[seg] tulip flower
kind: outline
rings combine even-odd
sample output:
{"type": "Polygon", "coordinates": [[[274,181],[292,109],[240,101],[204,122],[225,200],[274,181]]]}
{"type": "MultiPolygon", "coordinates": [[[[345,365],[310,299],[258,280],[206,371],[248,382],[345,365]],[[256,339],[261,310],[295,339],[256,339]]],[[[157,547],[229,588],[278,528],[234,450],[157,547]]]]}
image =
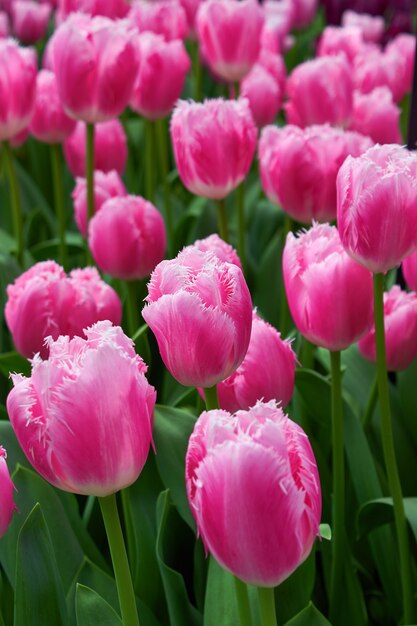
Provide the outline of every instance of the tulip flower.
{"type": "Polygon", "coordinates": [[[403,55],[394,48],[391,52],[383,51],[376,48],[366,50],[356,56],[353,65],[353,78],[355,88],[363,93],[369,93],[377,87],[385,86],[389,88],[392,93],[395,102],[400,102],[410,87],[407,65],[404,61],[403,55]]]}
{"type": "Polygon", "coordinates": [[[318,0],[292,0],[290,3],[293,7],[292,23],[293,27],[300,28],[304,28],[309,25],[312,21],[318,9],[318,0]]]}
{"type": "Polygon", "coordinates": [[[171,41],[181,39],[185,39],[188,31],[188,26],[187,15],[180,0],[159,0],[155,2],[150,2],[147,0],[137,0],[132,6],[128,16],[131,22],[137,26],[138,30],[142,33],[149,31],[159,35],[163,36],[166,41],[171,41]]]}
{"type": "Polygon", "coordinates": [[[206,388],[212,387],[232,374],[242,362],[249,344],[252,316],[252,307],[250,294],[241,270],[235,265],[221,262],[213,253],[199,251],[190,247],[185,249],[174,259],[161,262],[152,273],[148,288],[147,303],[142,312],[143,317],[156,336],[162,359],[168,370],[181,384],[206,388]]]}
{"type": "Polygon", "coordinates": [[[11,522],[14,511],[18,509],[17,508],[13,500],[13,492],[14,488],[7,465],[6,459],[7,457],[6,451],[0,444],[0,496],[1,500],[0,511],[0,538],[6,533],[11,522]]]}
{"type": "Polygon", "coordinates": [[[316,224],[308,231],[301,233],[296,238],[292,233],[288,233],[283,255],[283,275],[291,314],[298,329],[309,341],[332,351],[343,350],[356,341],[369,330],[372,323],[372,274],[353,260],[344,250],[337,229],[327,224],[316,224]]]}
{"type": "Polygon", "coordinates": [[[417,250],[409,256],[404,259],[402,263],[402,267],[403,275],[408,287],[413,291],[417,292],[417,250]]]}
{"type": "Polygon", "coordinates": [[[371,148],[357,158],[348,157],[340,169],[337,178],[337,220],[342,243],[349,255],[375,273],[384,273],[401,262],[406,257],[410,255],[417,247],[417,231],[415,227],[417,216],[417,157],[402,147],[395,145],[378,145],[371,148]]]}
{"type": "Polygon", "coordinates": [[[270,126],[263,129],[259,145],[259,157],[261,180],[264,191],[270,200],[279,206],[296,221],[308,224],[313,220],[326,221],[336,219],[336,179],[339,168],[349,154],[359,155],[372,145],[371,140],[357,133],[344,131],[325,125],[316,125],[301,129],[297,126],[287,125],[282,128],[270,126]]]}
{"type": "Polygon", "coordinates": [[[218,384],[217,389],[220,408],[232,412],[242,409],[246,410],[255,405],[258,400],[268,401],[275,400],[280,406],[285,407],[291,399],[293,393],[295,377],[295,364],[296,356],[290,343],[281,339],[280,333],[272,326],[263,320],[254,311],[253,316],[250,343],[245,357],[242,363],[232,375],[218,384]]]}
{"type": "Polygon", "coordinates": [[[115,291],[101,280],[96,268],[88,268],[72,271],[68,277],[62,268],[53,261],[39,262],[19,276],[13,284],[8,285],[7,290],[8,299],[5,308],[5,318],[17,350],[27,358],[32,358],[38,351],[44,359],[48,354],[48,346],[44,344],[47,336],[57,339],[59,335],[82,335],[83,329],[100,320],[110,319],[116,324],[120,323],[122,311],[120,301],[115,291]]]}
{"type": "Polygon", "coordinates": [[[93,16],[100,15],[113,19],[122,18],[126,16],[129,10],[129,1],[127,0],[58,0],[58,6],[56,19],[58,24],[61,24],[71,13],[80,12],[93,16]]]}
{"type": "Polygon", "coordinates": [[[259,63],[256,63],[249,73],[243,80],[241,86],[241,96],[248,99],[253,119],[258,127],[262,127],[273,122],[277,115],[281,106],[282,98],[282,92],[279,85],[274,79],[273,75],[259,63]]]}
{"type": "Polygon", "coordinates": [[[385,27],[384,19],[380,16],[375,16],[364,13],[359,13],[349,10],[345,10],[342,16],[341,23],[343,27],[355,27],[360,29],[365,42],[370,43],[379,43],[383,35],[385,27]]]}
{"type": "MultiPolygon", "coordinates": [[[[388,292],[384,293],[384,316],[387,366],[388,371],[401,371],[407,369],[417,356],[417,294],[413,292],[408,293],[402,290],[398,285],[394,285],[388,292]]],[[[376,361],[375,327],[358,342],[359,350],[364,357],[372,362],[376,361]]]]}
{"type": "MultiPolygon", "coordinates": [[[[99,171],[95,171],[94,181],[95,213],[100,210],[105,201],[111,198],[127,196],[127,191],[125,186],[119,175],[114,169],[106,173],[99,171]]],[[[77,177],[76,181],[76,185],[72,193],[72,197],[74,209],[74,216],[78,229],[87,238],[87,182],[85,178],[77,177]]]]}
{"type": "Polygon", "coordinates": [[[400,127],[400,108],[393,102],[392,93],[387,87],[378,87],[366,95],[358,91],[354,91],[353,107],[352,118],[350,128],[372,138],[374,142],[383,144],[386,143],[402,143],[400,127]]]}
{"type": "Polygon", "coordinates": [[[116,197],[106,200],[100,209],[94,216],[90,222],[89,229],[89,246],[98,267],[104,272],[118,278],[126,280],[143,279],[151,273],[159,262],[164,258],[166,245],[165,225],[161,214],[156,207],[142,197],[127,195],[123,197],[116,197]]]}
{"type": "Polygon", "coordinates": [[[289,123],[302,127],[314,124],[320,124],[329,123],[334,125],[347,126],[351,118],[353,91],[352,71],[349,64],[344,55],[337,56],[324,56],[302,63],[296,67],[288,78],[287,85],[288,102],[284,105],[289,123]]]}
{"type": "Polygon", "coordinates": [[[196,17],[196,29],[202,52],[202,56],[215,74],[227,81],[234,82],[242,80],[248,73],[257,60],[260,50],[260,40],[264,19],[262,10],[256,0],[207,0],[201,4],[196,17]]]}
{"type": "Polygon", "coordinates": [[[12,28],[13,32],[18,39],[24,44],[34,44],[44,37],[46,33],[52,9],[51,6],[45,3],[39,3],[32,0],[15,0],[11,6],[12,28]]]}
{"type": "Polygon", "coordinates": [[[407,92],[411,91],[413,75],[414,63],[416,44],[416,40],[414,35],[410,33],[400,33],[388,43],[385,50],[387,55],[393,54],[395,55],[399,55],[402,61],[403,73],[403,92],[407,92]]]}
{"type": "MultiPolygon", "coordinates": [[[[121,176],[124,172],[126,165],[128,153],[127,144],[127,138],[122,125],[118,119],[95,125],[94,140],[94,169],[107,173],[114,169],[121,176]]],[[[78,122],[73,133],[64,141],[64,153],[69,169],[74,177],[85,177],[86,173],[86,125],[82,122],[78,122]]]]}
{"type": "Polygon", "coordinates": [[[60,98],[58,94],[56,79],[54,73],[48,70],[42,70],[37,74],[35,105],[29,128],[31,134],[40,141],[47,143],[62,143],[74,130],[76,125],[76,121],[69,117],[65,112],[60,98]]]}
{"type": "Polygon", "coordinates": [[[202,252],[212,252],[220,261],[235,264],[241,269],[242,269],[241,263],[235,249],[231,245],[224,241],[215,233],[201,240],[197,240],[185,249],[196,249],[202,252]]]}
{"type": "Polygon", "coordinates": [[[190,437],[186,458],[186,486],[190,507],[205,546],[221,565],[247,583],[267,587],[276,586],[288,577],[308,556],[318,533],[321,511],[321,494],[319,477],[313,452],[305,432],[292,421],[272,402],[259,403],[247,411],[239,411],[233,415],[223,410],[212,410],[201,414],[190,437]]]}
{"type": "Polygon", "coordinates": [[[352,63],[357,54],[368,48],[365,43],[361,29],[357,27],[347,27],[343,28],[331,26],[327,26],[322,32],[319,43],[317,52],[317,56],[333,55],[344,54],[349,63],[352,63]]]}
{"type": "Polygon", "coordinates": [[[135,81],[130,101],[131,108],[145,117],[152,120],[165,117],[172,109],[182,91],[186,75],[192,65],[181,40],[167,41],[160,35],[149,32],[145,32],[138,37],[137,42],[141,62],[135,81]]]}

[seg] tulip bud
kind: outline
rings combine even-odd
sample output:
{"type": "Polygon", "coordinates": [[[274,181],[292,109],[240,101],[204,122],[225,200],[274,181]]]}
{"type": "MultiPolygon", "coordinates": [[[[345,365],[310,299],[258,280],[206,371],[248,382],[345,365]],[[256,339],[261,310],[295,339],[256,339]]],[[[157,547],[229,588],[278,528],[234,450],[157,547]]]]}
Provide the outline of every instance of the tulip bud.
{"type": "Polygon", "coordinates": [[[120,327],[113,327],[109,321],[102,321],[85,330],[86,339],[60,336],[56,341],[48,338],[49,361],[42,361],[38,354],[32,361],[32,372],[30,378],[15,374],[12,378],[14,386],[7,399],[7,410],[17,438],[30,463],[51,484],[66,491],[85,495],[106,496],[132,484],[138,477],[147,458],[152,436],[153,413],[156,394],[145,378],[147,367],[134,350],[132,341],[125,335],[120,327]]]}
{"type": "Polygon", "coordinates": [[[41,70],[37,75],[35,107],[29,128],[31,134],[40,141],[47,143],[61,143],[73,132],[76,126],[76,121],[69,117],[65,112],[59,95],[55,76],[53,72],[46,70],[41,70]]]}
{"type": "Polygon", "coordinates": [[[304,431],[292,421],[272,401],[264,404],[260,402],[247,411],[239,411],[233,415],[223,410],[204,411],[197,421],[189,441],[186,457],[186,485],[189,504],[205,546],[222,566],[247,583],[264,587],[273,587],[285,580],[308,556],[318,533],[321,513],[321,492],[318,471],[312,448],[304,431]]]}

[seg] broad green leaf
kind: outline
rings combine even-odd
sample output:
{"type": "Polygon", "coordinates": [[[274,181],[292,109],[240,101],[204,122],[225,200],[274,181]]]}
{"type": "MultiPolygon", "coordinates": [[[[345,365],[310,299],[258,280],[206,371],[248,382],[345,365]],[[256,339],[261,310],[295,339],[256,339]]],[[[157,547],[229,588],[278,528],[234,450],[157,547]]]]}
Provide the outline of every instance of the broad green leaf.
{"type": "Polygon", "coordinates": [[[160,494],[157,505],[157,511],[158,533],[156,546],[158,561],[165,592],[171,626],[202,626],[202,616],[191,603],[188,594],[183,575],[174,568],[174,562],[178,564],[177,566],[186,567],[187,556],[185,552],[187,548],[192,542],[192,531],[186,526],[170,503],[169,492],[165,491],[160,494]]]}
{"type": "Polygon", "coordinates": [[[255,275],[255,285],[253,291],[253,305],[259,307],[263,319],[278,327],[280,294],[282,293],[282,274],[280,270],[282,254],[282,236],[281,232],[277,232],[266,249],[255,275]]]}
{"type": "Polygon", "coordinates": [[[189,438],[193,430],[196,419],[192,414],[185,411],[165,406],[157,405],[155,409],[154,426],[154,439],[156,451],[156,461],[159,472],[165,487],[169,489],[171,497],[180,514],[193,530],[196,527],[187,500],[185,484],[185,457],[189,438]]]}
{"type": "Polygon", "coordinates": [[[15,613],[14,626],[46,626],[44,625],[65,626],[68,622],[64,596],[61,579],[48,528],[39,504],[36,504],[21,528],[17,544],[16,563],[15,598],[15,613]]]}
{"type": "Polygon", "coordinates": [[[77,583],[76,592],[76,604],[77,626],[98,626],[123,626],[120,618],[114,610],[98,593],[86,586],[77,583]]]}
{"type": "MultiPolygon", "coordinates": [[[[394,512],[392,498],[386,497],[369,501],[363,504],[358,513],[357,524],[359,534],[362,536],[381,526],[394,522],[394,512]]],[[[417,498],[404,498],[404,511],[411,530],[417,543],[417,498]]]]}
{"type": "Polygon", "coordinates": [[[31,368],[30,362],[20,354],[15,351],[11,352],[3,352],[0,356],[0,372],[8,379],[11,373],[20,373],[26,376],[30,376],[31,368]]]}
{"type": "Polygon", "coordinates": [[[417,421],[416,417],[417,413],[417,395],[415,390],[415,386],[417,378],[417,358],[405,371],[397,373],[397,385],[399,402],[406,426],[415,446],[417,447],[417,421]]]}
{"type": "Polygon", "coordinates": [[[311,599],[314,589],[316,574],[316,552],[314,548],[308,558],[285,580],[275,589],[275,596],[279,625],[285,622],[305,607],[311,599]]]}
{"type": "Polygon", "coordinates": [[[331,626],[331,624],[313,604],[309,603],[307,607],[286,623],[286,626],[331,626]]]}
{"type": "MultiPolygon", "coordinates": [[[[236,599],[235,586],[235,576],[221,567],[213,557],[209,557],[209,566],[204,611],[204,626],[235,626],[240,623],[236,599]]],[[[259,625],[259,614],[257,593],[257,589],[252,586],[247,586],[251,607],[252,618],[253,626],[259,625]]]]}
{"type": "Polygon", "coordinates": [[[7,450],[7,463],[10,474],[13,474],[16,468],[17,464],[27,467],[31,467],[29,462],[22,450],[17,440],[10,421],[8,420],[0,420],[0,444],[7,450]]]}

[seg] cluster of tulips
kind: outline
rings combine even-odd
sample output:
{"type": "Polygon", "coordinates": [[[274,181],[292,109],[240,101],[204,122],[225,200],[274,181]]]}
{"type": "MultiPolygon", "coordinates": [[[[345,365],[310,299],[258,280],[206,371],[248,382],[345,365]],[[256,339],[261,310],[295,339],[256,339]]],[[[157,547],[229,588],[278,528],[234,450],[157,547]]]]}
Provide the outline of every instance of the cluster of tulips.
{"type": "MultiPolygon", "coordinates": [[[[403,487],[404,469],[397,437],[395,405],[404,376],[415,376],[417,352],[417,154],[403,146],[401,123],[412,86],[416,38],[404,32],[384,44],[385,18],[346,10],[340,26],[325,26],[316,0],[88,0],[4,0],[0,2],[0,136],[5,188],[0,234],[9,247],[0,260],[8,268],[0,370],[12,373],[0,383],[5,405],[0,428],[0,468],[0,626],[88,626],[96,623],[117,626],[232,626],[412,624],[417,620],[415,547],[417,523],[415,491],[403,487]],[[47,209],[54,244],[31,224],[38,200],[25,201],[24,181],[32,176],[28,152],[40,159],[50,148],[46,189],[56,212],[47,209]],[[314,45],[314,58],[299,58],[301,40],[314,45]],[[110,554],[115,579],[97,545],[110,554]]],[[[411,397],[405,437],[417,448],[417,431],[410,423],[417,402],[411,397]]]]}

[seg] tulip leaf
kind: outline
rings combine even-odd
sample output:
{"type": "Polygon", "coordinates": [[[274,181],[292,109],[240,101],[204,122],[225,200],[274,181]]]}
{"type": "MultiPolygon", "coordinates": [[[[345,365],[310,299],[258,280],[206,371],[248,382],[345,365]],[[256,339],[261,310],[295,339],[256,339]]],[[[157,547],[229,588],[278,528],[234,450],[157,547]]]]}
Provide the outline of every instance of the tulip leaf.
{"type": "Polygon", "coordinates": [[[114,610],[98,593],[86,586],[77,583],[76,590],[76,606],[77,626],[97,626],[98,623],[101,626],[122,626],[122,622],[119,616],[114,610]]]}
{"type": "MultiPolygon", "coordinates": [[[[386,497],[369,501],[363,504],[358,512],[357,523],[358,532],[362,536],[383,525],[388,524],[394,521],[394,512],[392,498],[386,497]]],[[[403,499],[405,514],[414,537],[417,543],[417,498],[408,497],[403,499]]]]}
{"type": "Polygon", "coordinates": [[[320,524],[320,538],[326,540],[331,541],[332,537],[332,531],[330,525],[325,523],[321,523],[323,524],[320,524]]]}
{"type": "Polygon", "coordinates": [[[154,439],[156,451],[156,461],[158,469],[165,487],[169,489],[171,497],[180,514],[193,530],[195,526],[190,510],[186,494],[185,481],[185,459],[189,438],[193,430],[196,419],[190,412],[166,406],[156,405],[154,423],[154,439]]]}
{"type": "Polygon", "coordinates": [[[44,625],[66,626],[68,622],[64,596],[61,579],[58,569],[49,531],[39,504],[36,504],[22,526],[17,543],[15,595],[15,611],[14,626],[46,626],[44,625]]]}
{"type": "Polygon", "coordinates": [[[27,467],[31,467],[29,462],[22,450],[18,442],[11,424],[9,420],[0,420],[0,444],[7,450],[7,464],[11,475],[16,469],[17,464],[27,467]]]}
{"type": "Polygon", "coordinates": [[[182,567],[185,573],[192,565],[193,555],[187,555],[187,551],[192,543],[193,533],[179,516],[172,504],[171,504],[168,490],[160,494],[157,505],[157,514],[158,532],[156,550],[168,608],[170,626],[202,626],[202,616],[190,602],[183,574],[179,572],[177,568],[182,567]]]}
{"type": "MultiPolygon", "coordinates": [[[[206,594],[204,610],[204,626],[235,626],[240,623],[236,599],[235,586],[235,576],[221,567],[214,558],[210,556],[209,563],[206,594]]],[[[253,626],[259,625],[259,616],[257,592],[256,588],[248,585],[247,587],[251,606],[252,620],[253,626]]]]}
{"type": "Polygon", "coordinates": [[[286,623],[285,626],[331,626],[331,624],[314,605],[310,602],[307,607],[286,623]]]}
{"type": "Polygon", "coordinates": [[[314,547],[307,559],[285,580],[275,589],[275,598],[277,609],[281,623],[285,622],[305,607],[311,598],[314,588],[316,577],[316,551],[314,547]]]}
{"type": "Polygon", "coordinates": [[[30,376],[31,368],[30,362],[16,351],[11,352],[5,352],[0,355],[0,370],[3,375],[8,379],[11,373],[21,373],[26,376],[30,376]]]}

